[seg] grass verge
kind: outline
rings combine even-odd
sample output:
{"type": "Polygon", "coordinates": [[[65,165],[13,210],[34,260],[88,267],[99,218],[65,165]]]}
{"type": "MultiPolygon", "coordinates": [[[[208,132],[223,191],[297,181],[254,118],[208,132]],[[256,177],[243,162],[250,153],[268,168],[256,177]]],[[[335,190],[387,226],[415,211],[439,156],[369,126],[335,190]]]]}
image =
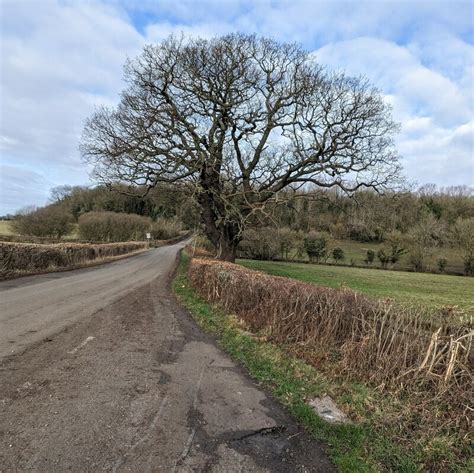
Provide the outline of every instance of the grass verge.
{"type": "MultiPolygon", "coordinates": [[[[377,391],[360,384],[330,379],[311,366],[289,355],[282,349],[242,330],[240,323],[235,317],[225,315],[222,311],[197,296],[187,281],[188,256],[184,252],[173,284],[174,290],[181,302],[189,309],[200,326],[206,331],[215,335],[224,349],[247,369],[250,375],[263,386],[267,388],[312,435],[326,444],[328,455],[341,472],[368,472],[383,471],[414,472],[426,470],[423,460],[426,456],[426,446],[413,445],[410,449],[402,447],[394,441],[395,435],[389,428],[382,427],[384,415],[396,412],[392,405],[394,401],[381,396],[377,391]],[[307,400],[325,394],[331,395],[342,408],[347,411],[356,422],[346,425],[333,426],[319,418],[307,404],[307,400]]],[[[445,455],[449,446],[444,439],[429,447],[431,460],[436,456],[436,448],[440,449],[440,454],[445,455]]],[[[461,466],[457,467],[453,458],[452,471],[463,471],[461,466]]]]}

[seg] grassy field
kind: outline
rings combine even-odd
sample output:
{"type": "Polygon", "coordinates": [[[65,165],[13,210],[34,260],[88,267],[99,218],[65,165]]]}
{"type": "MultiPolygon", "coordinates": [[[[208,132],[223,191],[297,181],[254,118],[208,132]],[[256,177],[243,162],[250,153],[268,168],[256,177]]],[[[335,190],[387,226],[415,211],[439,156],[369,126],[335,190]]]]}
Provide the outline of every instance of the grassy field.
{"type": "MultiPolygon", "coordinates": [[[[344,264],[349,265],[353,261],[356,266],[365,266],[364,260],[366,259],[367,250],[370,249],[377,253],[379,249],[388,247],[388,245],[373,243],[363,243],[350,240],[336,240],[330,243],[330,248],[341,247],[345,253],[345,259],[344,264]]],[[[449,248],[438,248],[435,254],[428,263],[431,270],[437,270],[437,263],[438,259],[443,258],[447,259],[446,272],[463,274],[463,262],[462,257],[457,249],[449,248]]],[[[394,269],[401,270],[410,270],[409,254],[405,254],[401,258],[399,262],[394,265],[394,269]]],[[[379,267],[380,263],[376,258],[371,267],[379,267]]]]}
{"type": "MultiPolygon", "coordinates": [[[[345,258],[342,264],[347,265],[353,265],[361,267],[366,267],[365,261],[368,249],[373,250],[376,255],[380,248],[388,248],[389,244],[373,243],[364,243],[351,240],[329,240],[328,245],[329,252],[336,247],[342,248],[345,254],[345,258]]],[[[434,256],[426,261],[430,270],[437,271],[437,263],[438,259],[443,258],[447,259],[446,273],[463,274],[464,269],[462,257],[459,251],[454,248],[437,248],[434,256]]],[[[400,259],[393,267],[393,269],[406,271],[411,269],[411,267],[408,254],[403,254],[400,259]]],[[[370,267],[377,268],[381,266],[376,256],[374,261],[370,267]]],[[[289,259],[298,260],[296,253],[290,255],[289,259]]],[[[333,263],[332,258],[329,258],[328,262],[333,263]]],[[[306,254],[304,259],[307,260],[306,254]]]]}
{"type": "Polygon", "coordinates": [[[15,233],[11,230],[10,222],[5,220],[1,220],[0,223],[0,235],[11,235],[15,233]]]}
{"type": "Polygon", "coordinates": [[[423,305],[434,308],[444,306],[457,306],[470,315],[474,315],[474,278],[436,274],[418,273],[338,266],[296,263],[244,260],[239,260],[239,263],[249,268],[263,271],[274,275],[288,277],[325,286],[334,287],[344,286],[377,297],[390,297],[402,303],[423,305]]]}

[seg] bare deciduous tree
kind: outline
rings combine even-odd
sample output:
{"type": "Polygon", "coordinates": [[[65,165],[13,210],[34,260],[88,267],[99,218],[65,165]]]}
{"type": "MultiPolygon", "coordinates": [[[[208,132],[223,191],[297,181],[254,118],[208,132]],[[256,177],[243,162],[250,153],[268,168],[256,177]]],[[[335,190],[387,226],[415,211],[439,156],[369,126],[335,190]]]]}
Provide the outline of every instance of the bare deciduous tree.
{"type": "Polygon", "coordinates": [[[115,109],[101,108],[86,123],[81,147],[84,158],[95,165],[95,176],[102,182],[125,182],[152,187],[161,182],[172,183],[180,181],[189,184],[199,205],[206,233],[217,249],[219,258],[232,261],[244,226],[284,189],[311,183],[321,187],[337,186],[349,192],[362,187],[383,188],[393,182],[399,173],[398,159],[393,146],[392,136],[397,127],[379,92],[364,79],[327,72],[309,53],[298,46],[238,33],[210,40],[198,39],[188,40],[171,37],[156,46],[146,46],[139,57],[126,63],[125,78],[128,85],[115,109]]]}

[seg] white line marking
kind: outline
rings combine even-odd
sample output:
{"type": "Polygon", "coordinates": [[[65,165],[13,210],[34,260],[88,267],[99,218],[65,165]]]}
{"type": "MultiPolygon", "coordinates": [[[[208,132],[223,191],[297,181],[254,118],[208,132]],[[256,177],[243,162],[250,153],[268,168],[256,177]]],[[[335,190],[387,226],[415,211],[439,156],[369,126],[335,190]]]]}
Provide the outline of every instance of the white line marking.
{"type": "Polygon", "coordinates": [[[72,350],[67,352],[69,353],[67,354],[75,354],[78,350],[86,345],[86,344],[95,339],[95,337],[91,336],[89,336],[80,344],[72,350]]]}

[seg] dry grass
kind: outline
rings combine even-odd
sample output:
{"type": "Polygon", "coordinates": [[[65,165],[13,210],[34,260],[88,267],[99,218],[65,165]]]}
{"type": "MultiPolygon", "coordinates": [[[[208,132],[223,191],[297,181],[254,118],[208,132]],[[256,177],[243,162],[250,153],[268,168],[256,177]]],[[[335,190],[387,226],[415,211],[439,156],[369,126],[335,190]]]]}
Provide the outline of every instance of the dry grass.
{"type": "Polygon", "coordinates": [[[350,290],[321,287],[285,278],[271,276],[235,265],[208,259],[192,259],[188,277],[193,287],[208,301],[217,303],[227,311],[236,315],[249,330],[267,338],[321,368],[348,379],[366,382],[400,399],[405,399],[405,421],[393,418],[393,422],[401,422],[402,437],[409,430],[426,428],[430,436],[443,432],[467,433],[472,423],[472,409],[471,405],[473,373],[473,321],[451,323],[452,314],[448,309],[428,317],[419,309],[403,307],[389,300],[377,300],[350,290]],[[407,425],[408,419],[417,425],[407,425]]]}
{"type": "Polygon", "coordinates": [[[147,244],[143,242],[133,242],[102,244],[88,244],[72,243],[50,244],[52,245],[7,242],[0,242],[0,278],[4,279],[18,273],[24,274],[42,272],[52,268],[57,269],[76,267],[88,262],[110,258],[142,250],[147,248],[147,244]]]}

